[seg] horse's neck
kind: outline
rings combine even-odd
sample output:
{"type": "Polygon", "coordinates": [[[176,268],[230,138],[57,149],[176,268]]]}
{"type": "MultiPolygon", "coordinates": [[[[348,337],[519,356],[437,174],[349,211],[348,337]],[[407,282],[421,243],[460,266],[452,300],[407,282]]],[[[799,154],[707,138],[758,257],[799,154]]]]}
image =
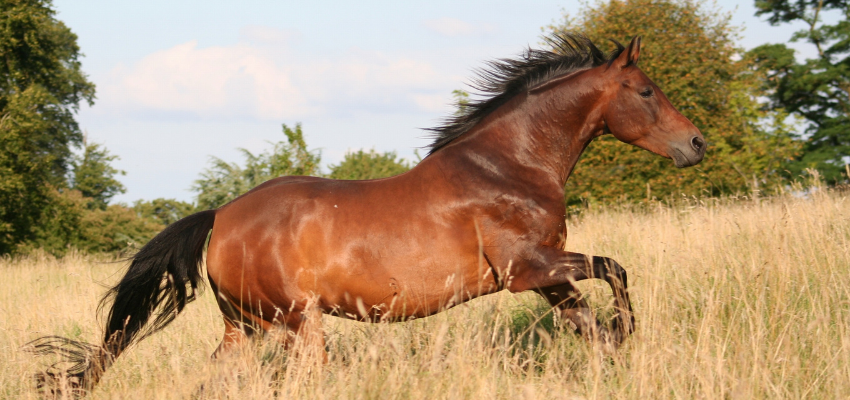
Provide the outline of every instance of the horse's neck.
{"type": "MultiPolygon", "coordinates": [[[[603,130],[601,108],[598,104],[601,92],[590,86],[592,82],[577,77],[575,80],[561,83],[541,92],[520,95],[508,102],[486,118],[447,152],[473,163],[487,162],[486,170],[499,169],[522,168],[524,179],[551,180],[562,188],[588,143],[603,130]]],[[[512,176],[511,171],[503,171],[512,176]]]]}

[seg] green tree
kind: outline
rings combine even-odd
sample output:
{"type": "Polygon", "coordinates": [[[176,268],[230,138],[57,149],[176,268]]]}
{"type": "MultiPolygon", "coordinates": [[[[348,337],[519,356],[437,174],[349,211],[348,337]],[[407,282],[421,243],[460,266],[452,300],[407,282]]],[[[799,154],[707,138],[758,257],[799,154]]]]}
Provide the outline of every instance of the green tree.
{"type": "Polygon", "coordinates": [[[65,189],[60,190],[50,186],[49,197],[45,207],[41,211],[41,215],[37,224],[33,224],[32,231],[32,237],[26,241],[17,243],[14,251],[25,253],[38,248],[55,255],[63,255],[69,248],[78,247],[83,240],[85,229],[80,229],[81,224],[84,214],[90,211],[88,207],[90,200],[83,197],[79,191],[65,189]]]}
{"type": "Polygon", "coordinates": [[[18,244],[17,251],[26,252],[38,248],[56,255],[61,255],[72,248],[87,252],[121,252],[143,245],[168,224],[163,220],[168,217],[167,212],[147,207],[141,212],[135,207],[131,208],[122,204],[108,205],[110,198],[125,189],[113,176],[121,172],[109,165],[116,157],[97,144],[86,145],[84,154],[75,158],[72,165],[71,187],[57,188],[50,186],[49,198],[39,220],[33,227],[33,238],[18,244]]]}
{"type": "Polygon", "coordinates": [[[193,204],[172,199],[159,198],[149,201],[139,200],[134,203],[132,208],[137,213],[138,217],[151,220],[166,226],[194,213],[197,210],[193,204]]]}
{"type": "Polygon", "coordinates": [[[394,176],[405,172],[410,169],[409,163],[402,159],[397,159],[397,154],[393,152],[377,153],[374,149],[367,152],[361,150],[354,152],[348,152],[339,164],[330,166],[331,171],[328,177],[334,179],[359,180],[384,178],[394,176]]]}
{"type": "Polygon", "coordinates": [[[92,199],[90,207],[105,210],[111,198],[117,194],[126,192],[126,188],[114,176],[119,175],[125,175],[125,172],[114,168],[110,164],[117,156],[109,154],[108,150],[97,144],[85,144],[85,149],[83,155],[74,159],[71,188],[80,191],[83,196],[92,199]]]}
{"type": "Polygon", "coordinates": [[[757,100],[760,95],[758,73],[745,60],[733,61],[741,51],[734,46],[735,30],[729,23],[730,17],[705,8],[696,0],[610,0],[598,2],[582,11],[576,19],[565,16],[563,23],[549,27],[550,31],[569,30],[584,33],[597,43],[602,44],[611,38],[626,44],[632,36],[643,35],[640,67],[666,94],[674,106],[701,130],[709,144],[704,161],[694,168],[676,169],[669,161],[632,146],[617,141],[608,134],[598,139],[588,147],[567,184],[567,203],[574,205],[585,201],[638,200],[648,197],[664,197],[682,193],[690,195],[731,193],[769,186],[781,180],[779,172],[800,147],[793,141],[784,122],[786,115],[781,110],[763,111],[757,100]]]}
{"type": "Polygon", "coordinates": [[[156,220],[147,218],[140,218],[135,210],[122,204],[110,205],[103,210],[99,209],[92,210],[83,214],[79,227],[81,234],[78,240],[70,242],[72,246],[87,252],[123,252],[140,248],[163,229],[165,225],[156,220]]]}
{"type": "Polygon", "coordinates": [[[246,160],[244,168],[236,163],[229,163],[217,157],[211,157],[211,166],[201,173],[201,178],[195,181],[192,189],[198,192],[197,198],[198,208],[202,210],[218,208],[254,187],[272,178],[288,175],[319,175],[320,153],[308,151],[300,123],[292,129],[283,124],[283,131],[287,138],[286,142],[281,141],[273,144],[273,151],[256,155],[245,149],[239,149],[243,154],[246,160]]]}
{"type": "Polygon", "coordinates": [[[57,199],[55,192],[65,186],[72,153],[70,148],[80,144],[82,136],[74,116],[81,102],[93,103],[95,89],[80,68],[80,54],[75,35],[60,21],[56,20],[49,1],[27,0],[7,0],[0,3],[0,105],[0,254],[11,252],[21,243],[35,238],[37,224],[44,219],[51,208],[50,202],[57,199]]]}
{"type": "Polygon", "coordinates": [[[142,246],[166,226],[153,218],[141,218],[135,210],[120,204],[108,206],[102,209],[90,207],[94,199],[84,196],[79,190],[65,189],[61,191],[51,187],[49,194],[50,198],[43,212],[43,217],[33,228],[33,238],[17,245],[16,251],[25,253],[35,249],[41,249],[59,257],[72,248],[87,252],[121,252],[142,246]]]}
{"type": "Polygon", "coordinates": [[[805,141],[804,149],[796,164],[792,165],[792,171],[798,173],[807,168],[816,168],[829,183],[845,179],[844,167],[850,157],[850,0],[755,0],[756,15],[767,16],[771,25],[776,25],[801,21],[808,27],[793,34],[791,42],[804,41],[814,46],[817,51],[817,57],[800,63],[796,61],[793,50],[782,44],[769,44],[758,47],[750,51],[748,56],[767,72],[763,84],[769,91],[772,108],[783,108],[804,118],[808,125],[802,137],[805,141]],[[835,11],[840,17],[835,24],[830,25],[823,22],[824,13],[835,11]]]}

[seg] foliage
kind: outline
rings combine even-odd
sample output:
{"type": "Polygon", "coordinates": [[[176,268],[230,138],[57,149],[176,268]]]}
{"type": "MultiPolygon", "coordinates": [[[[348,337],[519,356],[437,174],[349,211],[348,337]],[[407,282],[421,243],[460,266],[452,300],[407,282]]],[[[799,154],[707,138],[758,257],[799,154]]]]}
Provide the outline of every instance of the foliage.
{"type": "Polygon", "coordinates": [[[34,239],[20,244],[16,252],[27,253],[35,249],[40,249],[55,255],[62,255],[72,248],[88,252],[121,252],[129,248],[140,247],[166,226],[153,219],[139,217],[134,210],[122,205],[110,205],[104,208],[90,207],[93,199],[85,196],[78,190],[59,190],[51,187],[49,194],[51,198],[41,220],[34,226],[35,235],[34,239]]]}
{"type": "Polygon", "coordinates": [[[72,188],[81,192],[83,196],[92,199],[90,207],[104,210],[112,197],[117,194],[126,192],[125,186],[115,179],[115,175],[124,175],[125,171],[117,170],[109,164],[119,156],[110,155],[108,150],[97,144],[86,144],[83,155],[76,157],[73,163],[73,171],[72,188]]]}
{"type": "Polygon", "coordinates": [[[52,198],[41,220],[35,225],[35,239],[19,245],[17,252],[26,253],[39,249],[55,255],[63,255],[71,249],[75,249],[90,253],[118,253],[139,248],[168,225],[195,212],[193,204],[170,199],[157,199],[150,201],[136,201],[132,207],[119,204],[92,207],[98,200],[87,196],[79,190],[71,189],[58,190],[52,187],[50,193],[52,198]]]}
{"type": "Polygon", "coordinates": [[[384,178],[394,176],[408,171],[411,167],[404,159],[397,159],[397,154],[393,152],[377,153],[374,149],[367,152],[361,150],[354,152],[348,152],[339,164],[330,166],[331,171],[328,177],[334,179],[360,180],[384,178]]]}
{"type": "Polygon", "coordinates": [[[134,210],[121,204],[110,205],[104,210],[96,209],[83,215],[79,228],[83,233],[78,242],[69,242],[75,247],[90,253],[99,252],[120,252],[139,248],[146,243],[162,230],[165,226],[153,220],[139,217],[134,210]]]}
{"type": "Polygon", "coordinates": [[[49,203],[58,198],[54,192],[66,185],[66,177],[71,159],[71,146],[80,144],[82,136],[74,117],[80,102],[93,103],[95,87],[80,69],[80,54],[75,35],[61,22],[55,19],[49,1],[27,0],[10,0],[0,2],[0,103],[0,254],[8,253],[27,240],[33,240],[36,235],[36,223],[44,219],[44,213],[61,206],[49,203]]]}
{"type": "Polygon", "coordinates": [[[320,153],[308,151],[300,123],[296,125],[294,130],[284,124],[283,131],[287,138],[286,142],[281,141],[273,144],[274,148],[271,153],[266,152],[256,155],[245,149],[240,149],[246,160],[246,164],[244,168],[235,163],[229,163],[217,157],[211,157],[211,166],[202,173],[200,179],[196,180],[192,189],[198,192],[197,199],[197,207],[201,210],[217,208],[227,203],[256,186],[272,178],[287,175],[317,175],[319,171],[320,153]]]}
{"type": "Polygon", "coordinates": [[[599,2],[585,9],[574,19],[567,16],[561,24],[548,27],[549,31],[568,30],[584,33],[600,45],[611,39],[626,43],[635,35],[642,35],[643,41],[639,66],[665,93],[675,107],[701,130],[710,145],[704,160],[699,166],[677,170],[670,161],[640,149],[617,141],[609,135],[597,139],[588,147],[567,184],[567,203],[573,205],[588,201],[627,199],[633,201],[649,197],[663,197],[683,193],[688,195],[733,193],[773,185],[780,181],[779,171],[796,152],[798,147],[788,133],[788,128],[783,122],[786,116],[781,110],[763,111],[758,104],[758,71],[754,71],[746,61],[733,61],[739,50],[734,47],[735,29],[729,25],[729,17],[705,8],[696,0],[612,0],[599,2]]]}
{"type": "Polygon", "coordinates": [[[796,61],[793,50],[782,44],[767,44],[751,50],[748,55],[765,73],[763,84],[770,96],[772,108],[783,108],[805,118],[807,128],[801,137],[805,140],[805,146],[798,162],[792,165],[793,172],[799,173],[806,168],[817,168],[829,183],[844,180],[844,167],[850,156],[850,82],[850,0],[756,0],[757,15],[768,16],[768,21],[773,25],[803,21],[808,27],[795,33],[791,38],[792,42],[803,40],[815,46],[818,54],[816,58],[806,60],[802,64],[796,61]],[[838,12],[843,18],[831,25],[823,23],[823,14],[832,10],[838,12]]]}
{"type": "Polygon", "coordinates": [[[80,224],[85,213],[90,211],[88,207],[89,199],[84,198],[80,192],[66,189],[60,190],[50,185],[48,194],[50,197],[39,219],[33,224],[34,238],[18,245],[16,251],[26,253],[38,248],[58,256],[82,241],[84,229],[80,229],[80,224]]]}
{"type": "Polygon", "coordinates": [[[49,197],[40,217],[33,225],[33,238],[18,244],[14,250],[21,253],[28,253],[38,248],[54,255],[63,255],[71,249],[92,253],[97,252],[121,252],[140,247],[170,223],[176,221],[175,216],[189,213],[193,207],[181,202],[159,199],[149,202],[138,201],[132,209],[122,204],[108,205],[109,198],[125,189],[113,176],[120,172],[108,164],[116,158],[98,145],[86,145],[86,152],[72,163],[74,169],[72,187],[58,188],[47,183],[49,197]]]}
{"type": "Polygon", "coordinates": [[[171,199],[158,198],[150,201],[137,200],[132,207],[139,217],[155,221],[165,226],[169,225],[196,212],[195,206],[193,204],[171,199]]]}
{"type": "Polygon", "coordinates": [[[126,190],[115,177],[124,174],[109,164],[117,158],[99,144],[84,145],[82,156],[74,156],[71,148],[83,144],[83,136],[74,118],[81,102],[93,103],[95,89],[80,68],[80,50],[76,43],[76,36],[60,21],[56,20],[49,1],[10,0],[0,3],[0,88],[0,253],[27,252],[39,248],[58,256],[73,248],[93,252],[125,250],[128,246],[143,243],[164,227],[157,221],[138,217],[134,211],[122,205],[107,205],[111,197],[126,190]]]}
{"type": "Polygon", "coordinates": [[[469,103],[469,93],[463,90],[456,89],[452,91],[452,96],[454,101],[456,105],[456,109],[455,116],[464,115],[466,111],[465,110],[469,103]]]}

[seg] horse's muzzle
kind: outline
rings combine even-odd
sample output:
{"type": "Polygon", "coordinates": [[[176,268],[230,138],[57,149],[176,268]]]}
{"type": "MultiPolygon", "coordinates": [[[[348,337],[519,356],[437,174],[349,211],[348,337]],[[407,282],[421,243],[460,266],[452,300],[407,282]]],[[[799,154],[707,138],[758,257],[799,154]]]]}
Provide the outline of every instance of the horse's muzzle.
{"type": "Polygon", "coordinates": [[[704,157],[707,145],[704,139],[701,135],[695,135],[690,139],[686,145],[673,145],[671,154],[670,155],[674,162],[677,168],[681,168],[693,166],[701,162],[704,157]]]}

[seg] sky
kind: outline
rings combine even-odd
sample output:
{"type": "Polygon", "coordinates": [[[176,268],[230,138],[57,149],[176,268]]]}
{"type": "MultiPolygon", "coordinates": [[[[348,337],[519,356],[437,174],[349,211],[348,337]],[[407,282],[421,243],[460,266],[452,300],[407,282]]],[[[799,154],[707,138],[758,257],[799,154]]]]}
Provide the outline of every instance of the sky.
{"type": "MultiPolygon", "coordinates": [[[[280,125],[301,123],[308,147],[321,151],[324,170],[343,159],[346,152],[359,150],[396,151],[402,158],[415,159],[414,151],[431,143],[423,128],[433,127],[453,111],[451,91],[465,88],[486,60],[516,56],[529,46],[538,46],[543,27],[563,20],[564,13],[575,15],[582,5],[577,0],[547,1],[398,1],[394,2],[182,1],[111,2],[80,0],[54,0],[55,15],[76,33],[83,55],[81,67],[98,89],[94,106],[83,105],[76,117],[89,141],[101,144],[120,158],[112,164],[127,174],[118,178],[128,190],[112,200],[129,204],[138,199],[170,198],[193,202],[192,184],[214,156],[230,162],[243,162],[239,147],[257,153],[270,149],[271,143],[285,139],[280,125]]],[[[743,28],[739,45],[747,49],[766,43],[786,42],[801,25],[772,26],[756,16],[752,3],[721,0],[709,4],[732,14],[732,23],[743,28]]],[[[798,57],[810,56],[813,50],[800,43],[798,57]]]]}

